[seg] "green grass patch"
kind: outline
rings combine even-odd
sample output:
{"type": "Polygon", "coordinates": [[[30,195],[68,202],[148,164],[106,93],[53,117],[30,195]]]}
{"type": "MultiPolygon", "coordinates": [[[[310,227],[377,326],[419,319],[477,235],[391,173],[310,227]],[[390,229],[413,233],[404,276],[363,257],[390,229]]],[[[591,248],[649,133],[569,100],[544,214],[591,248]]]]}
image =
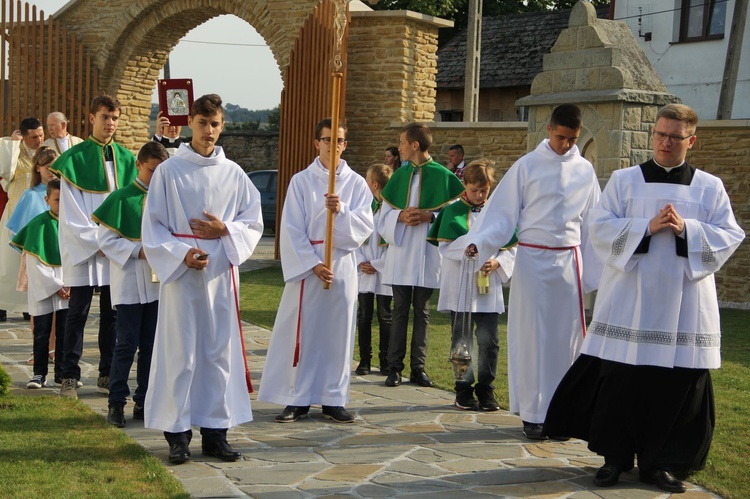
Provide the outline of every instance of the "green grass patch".
{"type": "Polygon", "coordinates": [[[129,498],[134,497],[162,497],[185,498],[189,497],[182,486],[159,461],[123,432],[114,428],[80,401],[49,396],[11,395],[0,398],[0,496],[5,497],[56,497],[60,498],[99,497],[129,498]]]}
{"type": "MultiPolygon", "coordinates": [[[[716,399],[716,429],[706,469],[691,476],[690,480],[726,498],[739,498],[750,497],[750,476],[747,472],[746,462],[750,452],[750,342],[745,334],[746,326],[750,321],[750,311],[722,309],[722,347],[723,365],[720,370],[711,371],[716,399]]],[[[242,274],[242,287],[241,306],[243,320],[272,330],[284,284],[280,267],[274,267],[242,274]]],[[[429,346],[426,369],[438,388],[452,391],[454,386],[451,365],[448,360],[450,349],[450,314],[437,313],[438,291],[432,295],[429,346]]],[[[507,410],[509,406],[507,379],[507,318],[503,313],[499,324],[500,348],[495,391],[500,406],[507,410]]],[[[373,325],[373,353],[378,351],[377,324],[373,325]]],[[[355,348],[355,358],[359,351],[355,348]]]]}

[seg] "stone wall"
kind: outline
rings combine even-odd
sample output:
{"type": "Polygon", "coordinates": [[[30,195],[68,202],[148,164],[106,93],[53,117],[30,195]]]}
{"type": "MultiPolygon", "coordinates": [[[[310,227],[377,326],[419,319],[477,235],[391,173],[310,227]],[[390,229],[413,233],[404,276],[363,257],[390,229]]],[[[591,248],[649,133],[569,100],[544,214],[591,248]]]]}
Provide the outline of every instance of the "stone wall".
{"type": "Polygon", "coordinates": [[[100,70],[100,90],[117,97],[123,105],[118,138],[123,145],[132,148],[148,139],[148,120],[152,90],[170,51],[190,30],[219,15],[232,14],[248,22],[265,39],[277,62],[283,79],[288,65],[294,42],[303,24],[320,0],[180,0],[140,0],[136,2],[125,1],[80,0],[66,4],[55,17],[86,46],[94,63],[100,70]]]}
{"type": "Polygon", "coordinates": [[[223,131],[217,144],[223,147],[227,157],[236,162],[246,171],[273,169],[278,169],[278,155],[279,135],[278,131],[254,131],[239,130],[235,131],[223,131]]]}
{"type": "Polygon", "coordinates": [[[382,161],[384,148],[398,144],[398,128],[393,128],[392,123],[404,123],[414,121],[432,121],[435,111],[437,60],[437,42],[438,28],[452,26],[451,22],[407,11],[375,11],[371,12],[352,12],[348,45],[346,106],[349,129],[349,145],[345,156],[357,170],[364,170],[374,161],[382,161]]]}
{"type": "MultiPolygon", "coordinates": [[[[729,195],[737,221],[750,238],[750,120],[700,122],[697,131],[697,141],[688,154],[688,161],[695,166],[721,178],[729,195]]],[[[733,256],[716,276],[719,299],[726,305],[750,308],[750,243],[747,238],[740,246],[733,256]]]]}

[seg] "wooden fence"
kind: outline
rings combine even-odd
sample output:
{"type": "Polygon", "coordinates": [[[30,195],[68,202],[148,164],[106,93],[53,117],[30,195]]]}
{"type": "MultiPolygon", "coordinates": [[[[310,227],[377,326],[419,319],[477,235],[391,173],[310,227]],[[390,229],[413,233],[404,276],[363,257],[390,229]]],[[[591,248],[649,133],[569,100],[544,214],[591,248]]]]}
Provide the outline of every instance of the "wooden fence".
{"type": "MultiPolygon", "coordinates": [[[[317,123],[323,118],[330,117],[332,106],[332,92],[333,82],[330,62],[335,52],[335,30],[333,22],[335,6],[331,0],[322,0],[307,20],[294,46],[285,78],[285,86],[282,92],[280,110],[281,126],[279,140],[279,195],[277,199],[277,227],[280,222],[286,189],[293,174],[305,169],[317,155],[314,145],[314,134],[317,123]]],[[[341,91],[340,119],[345,116],[345,91],[341,91]]],[[[346,89],[346,75],[345,70],[341,88],[346,89]]],[[[341,53],[346,54],[346,35],[341,53]]]]}
{"type": "Polygon", "coordinates": [[[99,74],[86,53],[84,46],[52,17],[44,18],[44,12],[28,2],[1,0],[2,10],[0,22],[0,36],[2,40],[0,47],[0,115],[2,119],[2,136],[9,136],[25,117],[33,116],[45,123],[47,114],[53,111],[62,111],[69,119],[69,133],[86,138],[90,132],[89,105],[94,96],[99,94],[99,74]]]}

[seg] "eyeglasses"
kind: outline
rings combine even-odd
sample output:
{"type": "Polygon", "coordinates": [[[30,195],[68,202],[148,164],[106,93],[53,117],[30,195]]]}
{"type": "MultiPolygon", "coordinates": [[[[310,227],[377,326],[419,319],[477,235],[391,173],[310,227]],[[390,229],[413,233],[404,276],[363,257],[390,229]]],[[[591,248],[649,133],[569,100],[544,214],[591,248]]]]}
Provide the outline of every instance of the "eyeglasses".
{"type": "MultiPolygon", "coordinates": [[[[332,137],[322,137],[318,139],[318,140],[328,145],[329,144],[331,143],[332,137]]],[[[338,138],[337,141],[338,145],[342,145],[346,142],[346,138],[338,138]]]]}
{"type": "Polygon", "coordinates": [[[652,135],[655,140],[660,142],[664,142],[668,138],[674,143],[680,143],[689,138],[693,136],[693,134],[687,136],[673,135],[653,130],[652,135]]]}

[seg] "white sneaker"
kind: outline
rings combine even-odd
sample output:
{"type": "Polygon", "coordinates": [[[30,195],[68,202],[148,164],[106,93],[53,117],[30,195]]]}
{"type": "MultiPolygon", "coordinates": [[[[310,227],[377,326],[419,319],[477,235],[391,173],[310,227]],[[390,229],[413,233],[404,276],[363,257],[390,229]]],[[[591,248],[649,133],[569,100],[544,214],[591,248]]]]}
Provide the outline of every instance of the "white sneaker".
{"type": "Polygon", "coordinates": [[[74,378],[66,378],[62,380],[62,386],[60,392],[60,396],[70,398],[78,398],[76,389],[77,387],[77,380],[74,378]]]}
{"type": "Polygon", "coordinates": [[[39,389],[47,386],[46,381],[46,377],[42,375],[34,375],[31,379],[26,386],[29,389],[39,389]]]}

